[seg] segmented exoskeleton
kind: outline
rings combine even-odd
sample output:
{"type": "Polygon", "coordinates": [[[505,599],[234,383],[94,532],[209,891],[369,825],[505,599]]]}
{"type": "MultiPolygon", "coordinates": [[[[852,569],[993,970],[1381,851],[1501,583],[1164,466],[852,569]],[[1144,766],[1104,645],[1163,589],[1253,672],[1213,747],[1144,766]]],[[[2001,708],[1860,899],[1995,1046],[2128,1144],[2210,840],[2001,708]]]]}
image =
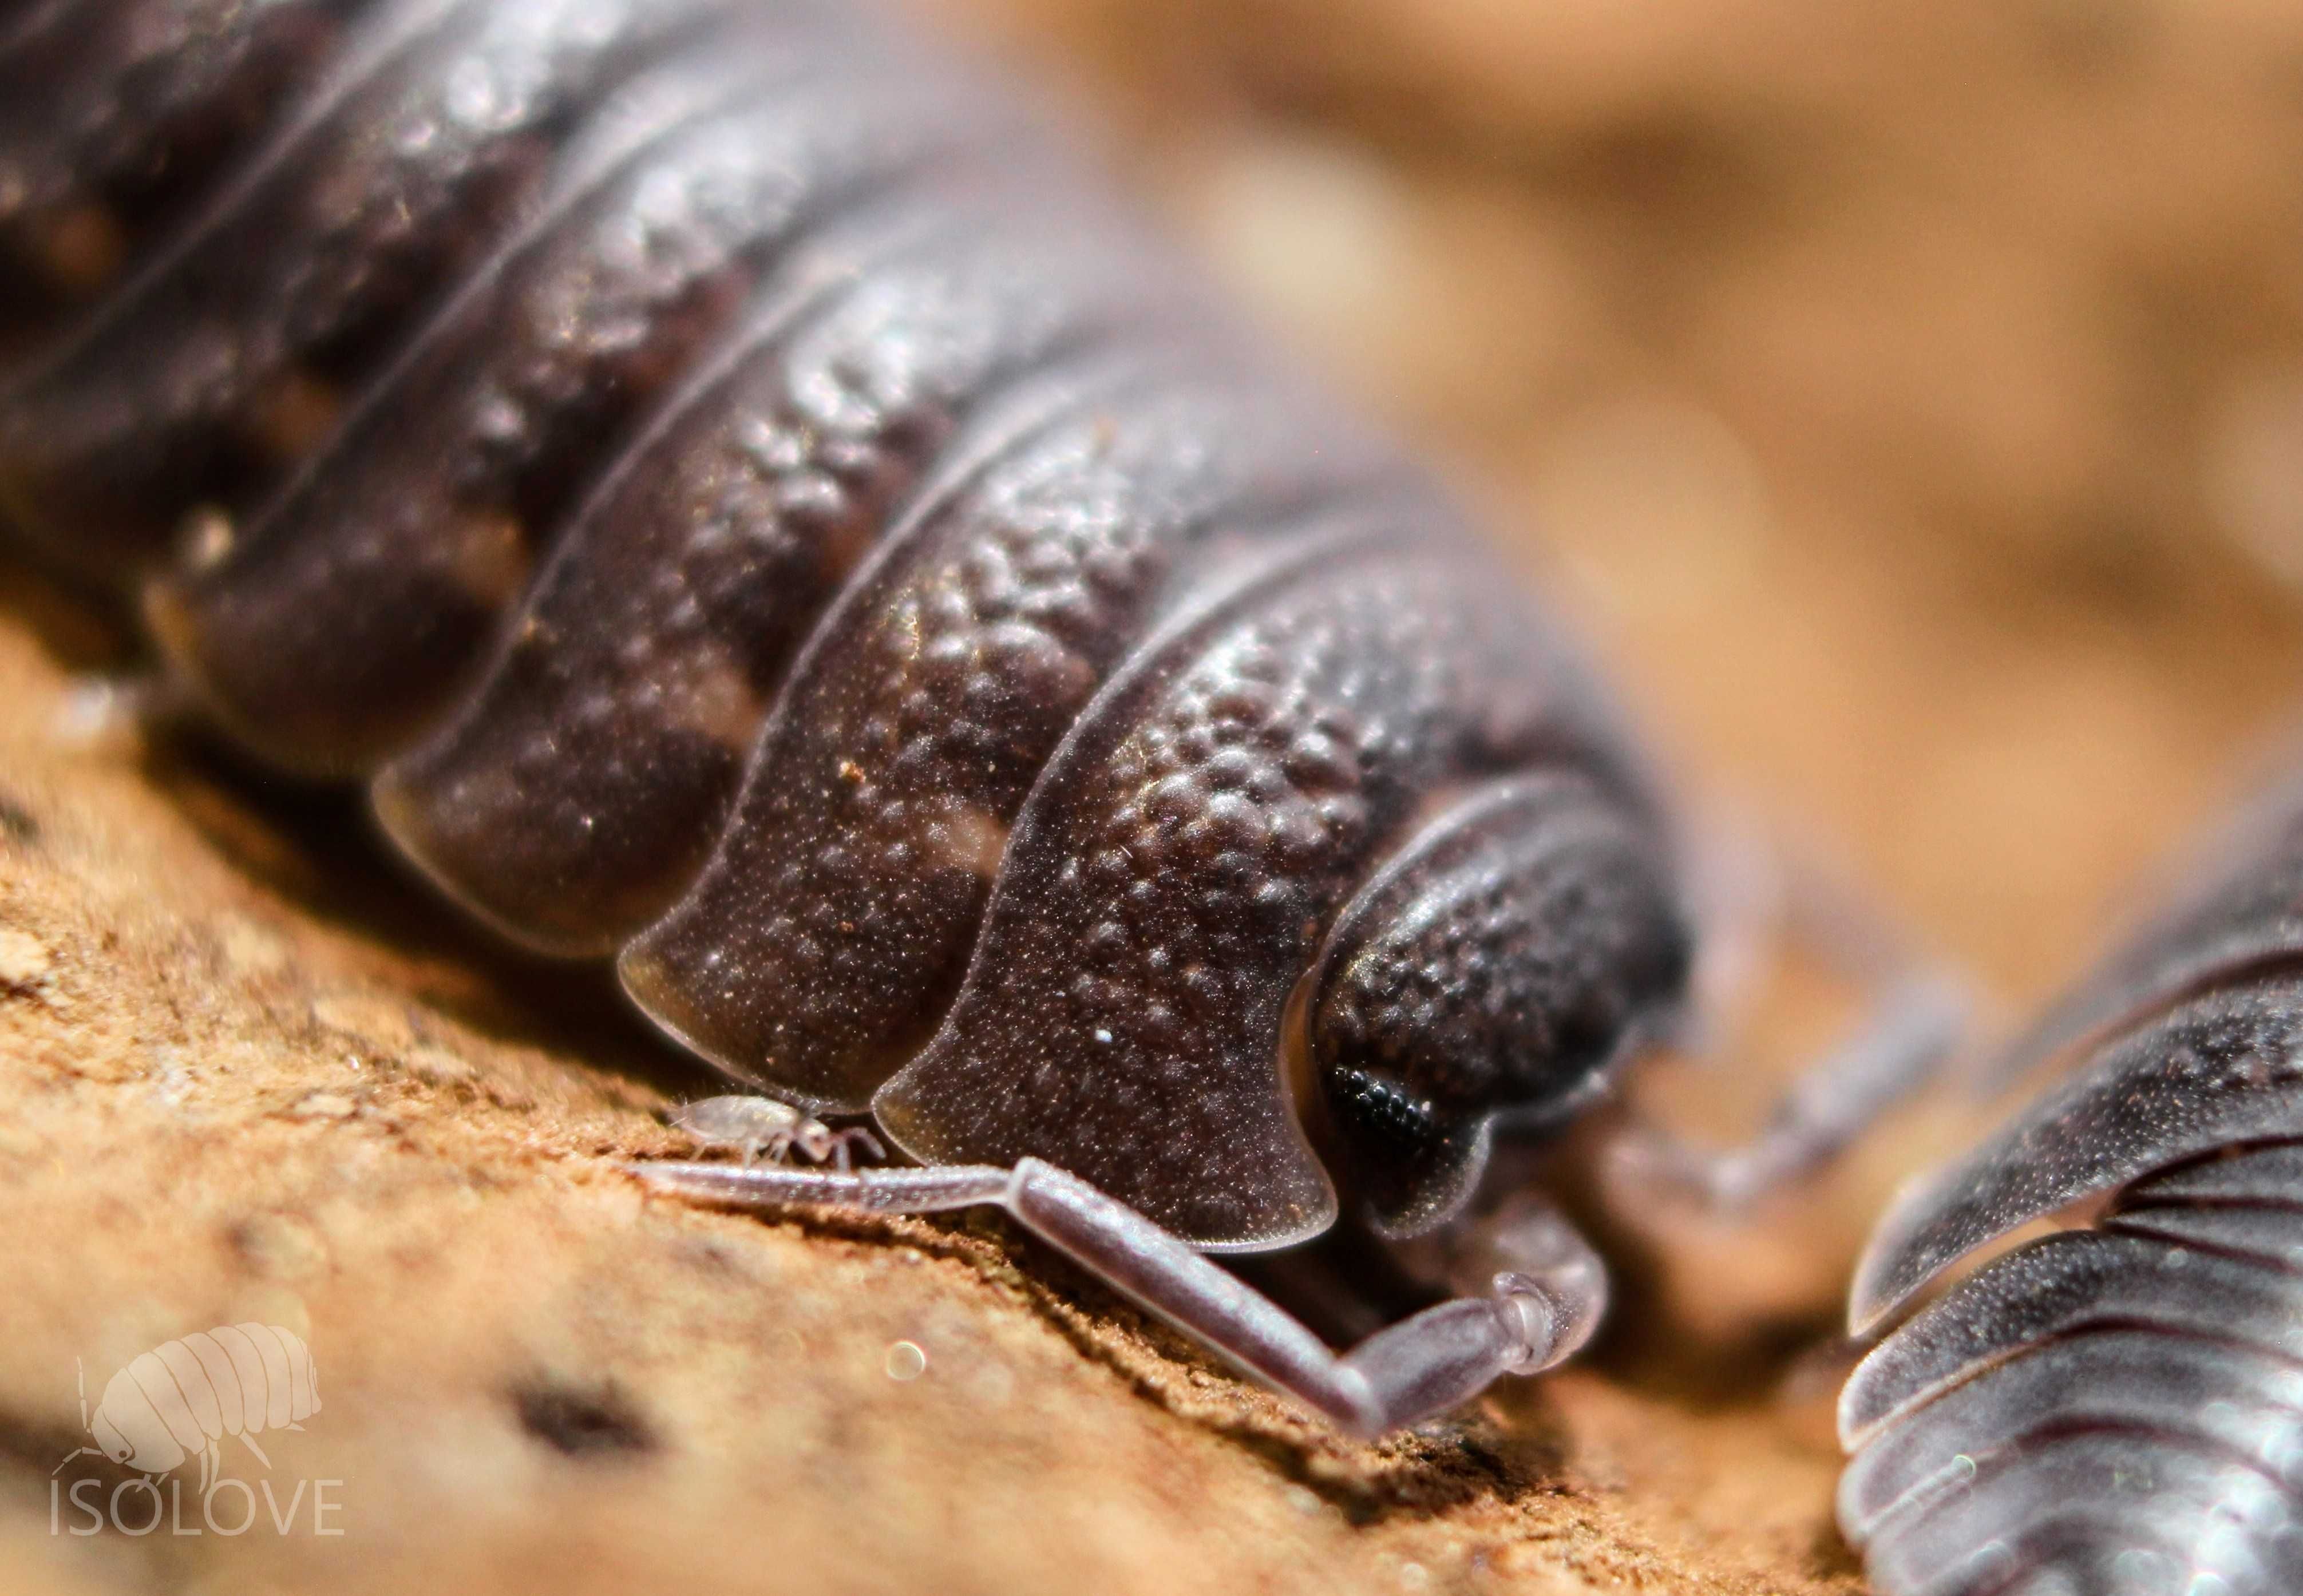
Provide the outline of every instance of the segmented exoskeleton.
{"type": "Polygon", "coordinates": [[[1841,1432],[1855,1457],[1841,1489],[1840,1516],[1883,1596],[2243,1595],[2303,1589],[2303,784],[2282,790],[2238,828],[2223,867],[2076,990],[2002,1061],[2003,1080],[2068,1052],[2079,1067],[1963,1159],[1902,1199],[1876,1235],[1857,1281],[1852,1314],[1859,1332],[1885,1322],[1946,1268],[2026,1224],[2084,1203],[2100,1208],[2091,1225],[2030,1242],[1987,1264],[1895,1331],[1859,1367],[1842,1398],[1841,1432]]]}
{"type": "MultiPolygon", "coordinates": [[[[1497,1233],[1459,1259],[1474,1292],[1343,1362],[1193,1250],[1267,1250],[1319,1235],[1346,1212],[1387,1237],[1430,1232],[1472,1209],[1493,1150],[1554,1134],[1681,1008],[1691,952],[1671,843],[1641,763],[1571,652],[1420,476],[1263,361],[1174,264],[1077,177],[1025,101],[838,0],[18,0],[0,28],[0,247],[13,289],[0,337],[27,350],[0,395],[0,494],[38,546],[97,580],[133,589],[173,674],[249,749],[290,771],[366,781],[390,836],[458,901],[532,948],[617,959],[631,997],[695,1051],[812,1115],[867,1112],[921,1170],[654,1170],[685,1191],[917,1208],[996,1201],[1214,1346],[1354,1429],[1377,1431],[1573,1349],[1599,1306],[1598,1263],[1548,1211],[1488,1181],[1497,1233]]],[[[1842,1133],[1845,1094],[1787,1127],[1802,1148],[1842,1133]]]]}

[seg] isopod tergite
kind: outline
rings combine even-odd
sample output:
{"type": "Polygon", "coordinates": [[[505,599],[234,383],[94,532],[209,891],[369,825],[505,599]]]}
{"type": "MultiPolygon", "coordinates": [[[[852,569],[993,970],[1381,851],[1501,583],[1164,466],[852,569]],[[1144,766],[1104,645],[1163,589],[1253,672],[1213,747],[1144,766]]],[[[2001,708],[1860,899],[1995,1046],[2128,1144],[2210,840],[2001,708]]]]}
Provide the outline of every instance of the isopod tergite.
{"type": "MultiPolygon", "coordinates": [[[[1576,658],[1417,472],[1261,360],[1179,267],[1079,175],[1029,100],[839,0],[21,0],[0,14],[0,346],[21,351],[0,394],[0,495],[32,547],[136,598],[172,678],[249,750],[290,772],[366,781],[387,834],[459,903],[532,949],[617,960],[624,988],[667,1032],[785,1109],[690,1119],[747,1151],[873,1146],[817,1119],[866,1116],[911,1165],[856,1171],[694,1163],[643,1168],[658,1187],[734,1204],[812,1202],[921,1211],[995,1203],[1122,1289],[1354,1432],[1377,1433],[1565,1355],[1587,1335],[1604,1293],[1599,1261],[1515,1172],[1682,1016],[1694,950],[1670,832],[1641,759],[1576,658]],[[1447,1237],[1445,1301],[1342,1357],[1202,1254],[1288,1247],[1345,1221],[1386,1239],[1447,1237]]],[[[1941,987],[1900,982],[1873,1043],[1827,1060],[1739,1172],[1819,1157],[1940,1047],[1941,987]]]]}
{"type": "Polygon", "coordinates": [[[2303,782],[2281,789],[2225,840],[2223,861],[2004,1056],[2001,1079],[2069,1054],[2076,1068],[1962,1160],[1913,1188],[1884,1220],[1858,1274],[1852,1312],[1859,1333],[1887,1322],[1945,1269],[2029,1222],[2075,1211],[2094,1221],[2021,1245],[1978,1269],[1888,1336],[1859,1367],[1843,1395],[1840,1427],[1854,1458],[1842,1483],[1840,1516],[1883,1595],[2251,1596],[2303,1589],[2303,782]]]}

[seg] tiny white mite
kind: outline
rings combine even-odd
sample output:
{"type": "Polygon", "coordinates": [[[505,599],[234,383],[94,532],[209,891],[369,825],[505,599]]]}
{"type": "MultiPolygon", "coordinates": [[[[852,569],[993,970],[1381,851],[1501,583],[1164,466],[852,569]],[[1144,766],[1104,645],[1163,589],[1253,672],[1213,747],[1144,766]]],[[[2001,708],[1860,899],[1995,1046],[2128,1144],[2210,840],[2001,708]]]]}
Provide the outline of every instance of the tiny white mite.
{"type": "Polygon", "coordinates": [[[831,1162],[842,1173],[849,1170],[854,1152],[860,1151],[873,1160],[885,1159],[885,1150],[869,1130],[858,1126],[836,1129],[776,1099],[757,1095],[727,1094],[692,1101],[677,1106],[666,1114],[669,1124],[690,1136],[701,1148],[736,1148],[747,1168],[764,1153],[771,1162],[782,1162],[795,1148],[812,1163],[831,1162]]]}

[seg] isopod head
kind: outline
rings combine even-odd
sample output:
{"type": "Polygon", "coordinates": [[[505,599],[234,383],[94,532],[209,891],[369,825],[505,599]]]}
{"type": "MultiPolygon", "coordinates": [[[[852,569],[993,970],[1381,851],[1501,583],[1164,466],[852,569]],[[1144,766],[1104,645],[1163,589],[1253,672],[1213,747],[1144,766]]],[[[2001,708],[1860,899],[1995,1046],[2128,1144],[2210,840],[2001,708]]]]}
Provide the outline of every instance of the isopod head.
{"type": "Polygon", "coordinates": [[[1460,1212],[1478,1183],[1499,1119],[1525,1133],[1561,1127],[1603,1086],[1609,1066],[1675,1009],[1690,966],[1691,936],[1657,864],[1657,840],[1632,811],[1576,774],[1555,774],[1502,783],[1447,809],[1369,882],[1338,916],[1311,979],[1305,1064],[1316,1084],[1305,1116],[1324,1131],[1329,1161],[1361,1195],[1363,1213],[1378,1233],[1401,1238],[1426,1231],[1460,1212]]]}

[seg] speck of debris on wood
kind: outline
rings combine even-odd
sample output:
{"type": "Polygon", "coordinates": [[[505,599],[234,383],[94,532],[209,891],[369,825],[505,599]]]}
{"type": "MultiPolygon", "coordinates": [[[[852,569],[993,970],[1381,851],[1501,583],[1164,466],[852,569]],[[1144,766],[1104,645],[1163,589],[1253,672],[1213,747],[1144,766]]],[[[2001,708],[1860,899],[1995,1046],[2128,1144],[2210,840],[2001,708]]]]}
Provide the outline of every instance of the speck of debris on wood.
{"type": "Polygon", "coordinates": [[[49,975],[54,960],[50,950],[45,943],[29,933],[0,925],[0,992],[21,995],[36,990],[49,975]]]}
{"type": "Polygon", "coordinates": [[[516,1384],[510,1394],[524,1431],[561,1454],[573,1457],[647,1454],[661,1445],[653,1427],[612,1381],[590,1389],[548,1381],[516,1384]]]}
{"type": "Polygon", "coordinates": [[[36,815],[23,805],[4,793],[0,793],[0,838],[21,847],[35,847],[42,838],[42,828],[36,815]]]}

